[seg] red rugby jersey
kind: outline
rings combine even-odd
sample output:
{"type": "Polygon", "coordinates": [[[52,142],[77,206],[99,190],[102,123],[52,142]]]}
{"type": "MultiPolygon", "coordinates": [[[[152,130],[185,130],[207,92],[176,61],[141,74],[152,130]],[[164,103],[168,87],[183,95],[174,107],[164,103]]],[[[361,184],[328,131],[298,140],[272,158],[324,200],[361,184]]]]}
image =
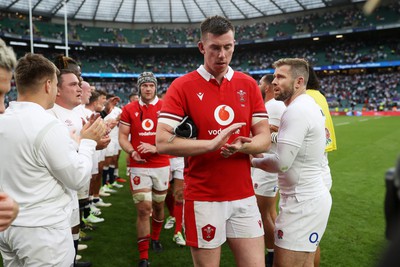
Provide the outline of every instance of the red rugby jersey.
{"type": "MultiPolygon", "coordinates": [[[[157,124],[157,120],[162,104],[161,100],[155,99],[157,100],[148,105],[140,105],[139,101],[132,102],[123,107],[120,122],[121,123],[130,127],[131,143],[136,151],[141,142],[143,142],[155,145],[155,140],[157,124]]],[[[157,153],[154,154],[150,153],[140,154],[140,156],[148,162],[144,163],[137,163],[131,157],[129,166],[132,167],[155,168],[169,166],[169,157],[166,155],[161,155],[157,153]]]]}
{"type": "MultiPolygon", "coordinates": [[[[198,71],[194,71],[174,80],[167,92],[159,118],[164,118],[179,121],[186,115],[192,118],[198,130],[198,139],[212,139],[223,129],[236,122],[246,122],[245,126],[240,129],[240,133],[232,135],[228,143],[233,141],[237,136],[250,136],[251,125],[253,117],[267,118],[265,106],[258,86],[254,79],[240,72],[234,72],[231,79],[224,78],[220,86],[214,78],[208,81],[200,75],[198,71]]],[[[188,168],[185,177],[185,199],[207,201],[226,201],[240,199],[254,195],[250,172],[250,165],[249,154],[237,153],[228,158],[221,157],[219,150],[213,152],[187,158],[188,168]]]]}

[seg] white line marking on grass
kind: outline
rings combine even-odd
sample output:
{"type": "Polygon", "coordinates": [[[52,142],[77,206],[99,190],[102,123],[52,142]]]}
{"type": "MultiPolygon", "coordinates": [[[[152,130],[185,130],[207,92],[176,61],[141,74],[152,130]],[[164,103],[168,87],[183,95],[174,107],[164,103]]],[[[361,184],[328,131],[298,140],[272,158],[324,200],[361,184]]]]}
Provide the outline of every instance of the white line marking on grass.
{"type": "Polygon", "coordinates": [[[370,119],[360,119],[362,120],[358,120],[361,122],[368,121],[370,119]]]}
{"type": "Polygon", "coordinates": [[[340,126],[350,124],[350,122],[341,122],[343,123],[338,123],[334,125],[336,126],[340,126]]]}

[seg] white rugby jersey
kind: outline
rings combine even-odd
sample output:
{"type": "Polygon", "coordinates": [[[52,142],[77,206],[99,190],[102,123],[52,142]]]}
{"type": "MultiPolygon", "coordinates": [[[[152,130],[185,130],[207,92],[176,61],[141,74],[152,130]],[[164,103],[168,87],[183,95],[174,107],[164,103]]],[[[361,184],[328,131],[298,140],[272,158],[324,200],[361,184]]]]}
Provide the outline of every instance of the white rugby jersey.
{"type": "Polygon", "coordinates": [[[310,96],[303,94],[294,99],[289,105],[284,112],[281,119],[281,125],[278,134],[278,152],[279,150],[279,144],[287,144],[299,148],[299,150],[288,170],[279,174],[278,184],[282,194],[292,195],[294,194],[299,201],[319,196],[327,190],[323,183],[322,176],[322,164],[324,157],[325,145],[326,141],[325,134],[325,118],[320,108],[310,96]]]}
{"type": "Polygon", "coordinates": [[[67,128],[57,119],[43,109],[40,105],[29,102],[12,102],[4,115],[0,116],[0,161],[2,166],[0,170],[0,190],[8,193],[20,206],[19,214],[12,225],[27,227],[52,227],[62,229],[70,227],[71,197],[68,188],[76,190],[80,188],[89,181],[92,164],[92,156],[95,150],[96,142],[92,140],[82,139],[80,145],[78,154],[71,139],[67,128]]]}

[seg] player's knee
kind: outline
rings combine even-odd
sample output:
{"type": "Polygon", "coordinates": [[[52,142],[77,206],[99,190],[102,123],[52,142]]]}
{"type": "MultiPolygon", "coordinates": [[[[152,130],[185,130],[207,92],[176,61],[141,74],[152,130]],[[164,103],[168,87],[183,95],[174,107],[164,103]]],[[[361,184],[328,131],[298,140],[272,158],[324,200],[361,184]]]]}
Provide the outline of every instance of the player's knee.
{"type": "Polygon", "coordinates": [[[140,192],[132,194],[132,197],[135,204],[142,203],[140,202],[147,201],[152,201],[152,193],[150,192],[140,192]]]}
{"type": "Polygon", "coordinates": [[[166,193],[162,194],[157,194],[153,192],[152,193],[152,200],[157,203],[161,203],[164,202],[167,194],[166,193]]]}

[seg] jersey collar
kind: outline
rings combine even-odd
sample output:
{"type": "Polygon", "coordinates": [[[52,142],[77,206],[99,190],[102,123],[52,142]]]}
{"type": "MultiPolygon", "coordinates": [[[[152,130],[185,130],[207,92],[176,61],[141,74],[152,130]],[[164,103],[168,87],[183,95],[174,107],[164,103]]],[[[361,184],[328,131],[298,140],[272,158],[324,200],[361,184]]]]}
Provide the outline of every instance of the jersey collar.
{"type": "MultiPolygon", "coordinates": [[[[210,81],[211,79],[215,79],[215,77],[207,71],[204,67],[204,65],[200,65],[197,70],[197,71],[206,81],[210,81]]],[[[232,78],[234,73],[233,69],[229,66],[228,67],[228,72],[224,75],[224,79],[225,77],[229,82],[232,78]]]]}
{"type": "MultiPolygon", "coordinates": [[[[151,105],[156,105],[159,100],[159,99],[156,95],[155,98],[148,104],[151,105]]],[[[139,100],[139,104],[142,106],[146,105],[140,98],[139,100]]]]}

